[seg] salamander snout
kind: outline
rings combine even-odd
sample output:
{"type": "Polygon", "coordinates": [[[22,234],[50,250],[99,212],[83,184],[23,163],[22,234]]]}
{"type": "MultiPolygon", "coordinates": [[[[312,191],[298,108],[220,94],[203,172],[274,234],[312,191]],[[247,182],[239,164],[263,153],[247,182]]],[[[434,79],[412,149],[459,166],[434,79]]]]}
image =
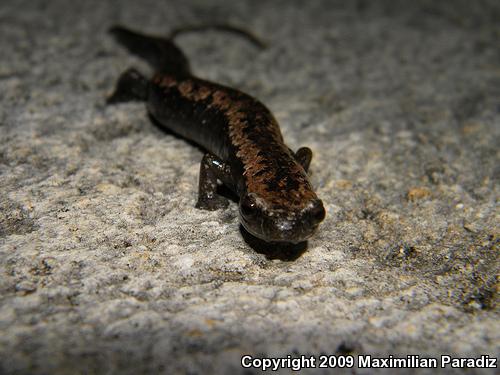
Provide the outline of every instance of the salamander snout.
{"type": "Polygon", "coordinates": [[[250,193],[244,195],[240,202],[240,212],[241,222],[245,229],[253,235],[268,242],[287,242],[296,243],[304,241],[313,235],[319,224],[325,218],[325,210],[322,201],[316,198],[300,208],[274,207],[269,205],[255,194],[250,193]]]}

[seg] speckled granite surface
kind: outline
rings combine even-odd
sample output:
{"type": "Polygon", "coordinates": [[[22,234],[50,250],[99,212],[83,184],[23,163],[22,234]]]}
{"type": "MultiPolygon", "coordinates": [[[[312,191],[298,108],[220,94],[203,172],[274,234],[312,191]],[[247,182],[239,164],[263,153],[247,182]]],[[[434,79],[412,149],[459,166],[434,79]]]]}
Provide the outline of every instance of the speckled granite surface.
{"type": "Polygon", "coordinates": [[[498,292],[500,81],[500,8],[496,1],[412,2],[376,1],[339,2],[329,1],[226,2],[200,1],[87,1],[77,4],[66,1],[2,1],[0,5],[0,101],[0,373],[35,374],[243,373],[239,357],[244,353],[262,356],[345,353],[405,356],[409,354],[499,355],[500,339],[498,292]],[[117,22],[149,32],[162,33],[187,24],[226,22],[250,29],[267,41],[269,48],[261,52],[236,36],[213,32],[188,34],[177,38],[199,76],[237,87],[258,97],[273,110],[292,149],[306,144],[313,149],[312,180],[327,209],[327,217],[318,234],[308,244],[307,250],[290,259],[250,247],[239,232],[236,204],[224,211],[207,212],[194,209],[201,151],[151,125],[143,105],[135,103],[106,108],[104,101],[122,70],[132,65],[147,73],[148,67],[115,44],[105,30],[117,22]]]}

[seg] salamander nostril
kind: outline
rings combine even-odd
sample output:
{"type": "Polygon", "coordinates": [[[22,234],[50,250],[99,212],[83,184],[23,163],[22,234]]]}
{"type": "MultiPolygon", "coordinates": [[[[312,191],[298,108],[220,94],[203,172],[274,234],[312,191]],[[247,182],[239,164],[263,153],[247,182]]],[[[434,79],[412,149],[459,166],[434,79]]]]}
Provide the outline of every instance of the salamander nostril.
{"type": "Polygon", "coordinates": [[[293,225],[292,222],[288,221],[282,221],[277,223],[277,229],[281,232],[285,232],[290,231],[293,229],[293,225]]]}

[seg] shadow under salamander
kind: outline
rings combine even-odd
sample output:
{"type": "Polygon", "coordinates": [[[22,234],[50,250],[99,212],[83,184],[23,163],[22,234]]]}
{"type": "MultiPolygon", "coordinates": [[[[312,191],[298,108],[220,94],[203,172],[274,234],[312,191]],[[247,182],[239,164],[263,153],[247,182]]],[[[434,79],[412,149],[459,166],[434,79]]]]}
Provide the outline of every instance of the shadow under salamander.
{"type": "Polygon", "coordinates": [[[272,260],[277,259],[283,261],[294,261],[300,257],[307,249],[308,242],[304,241],[296,244],[291,243],[271,242],[267,242],[256,237],[251,234],[240,224],[240,233],[247,244],[257,253],[265,255],[267,259],[272,260]]]}

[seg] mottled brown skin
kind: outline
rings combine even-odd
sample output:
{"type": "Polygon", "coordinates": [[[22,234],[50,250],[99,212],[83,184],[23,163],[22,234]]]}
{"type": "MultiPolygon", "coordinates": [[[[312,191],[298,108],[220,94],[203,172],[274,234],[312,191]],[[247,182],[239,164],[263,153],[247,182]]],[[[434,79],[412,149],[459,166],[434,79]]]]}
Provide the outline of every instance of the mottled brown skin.
{"type": "Polygon", "coordinates": [[[187,67],[181,72],[168,70],[157,73],[149,82],[134,71],[125,72],[111,101],[121,101],[126,88],[129,93],[134,90],[135,97],[146,101],[149,112],[159,123],[174,132],[202,146],[207,152],[202,161],[200,172],[200,186],[197,207],[205,209],[216,209],[227,205],[227,201],[216,193],[218,180],[224,184],[240,197],[239,207],[241,223],[248,232],[261,239],[271,242],[301,242],[310,237],[324,218],[325,212],[322,203],[313,190],[306,173],[312,155],[308,148],[302,148],[295,154],[285,144],[278,124],[271,112],[260,102],[249,95],[228,87],[197,78],[187,72],[187,67]],[[121,84],[125,89],[120,90],[121,84]]]}

